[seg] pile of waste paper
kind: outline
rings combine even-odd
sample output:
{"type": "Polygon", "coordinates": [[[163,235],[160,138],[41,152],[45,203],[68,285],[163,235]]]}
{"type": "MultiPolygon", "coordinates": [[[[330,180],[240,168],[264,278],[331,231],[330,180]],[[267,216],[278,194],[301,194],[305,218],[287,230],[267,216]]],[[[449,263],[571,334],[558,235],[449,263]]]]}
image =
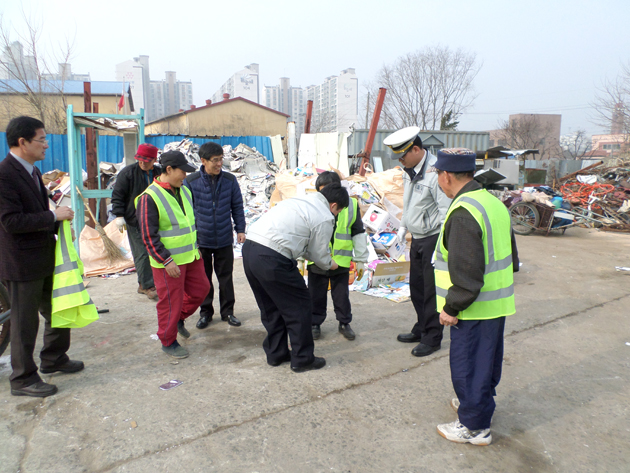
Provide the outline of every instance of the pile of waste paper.
{"type": "Polygon", "coordinates": [[[201,164],[201,160],[198,153],[200,145],[194,143],[189,139],[185,138],[180,141],[172,142],[165,145],[163,150],[158,150],[158,163],[159,161],[159,157],[162,153],[175,150],[182,152],[185,156],[190,165],[198,169],[201,164]]]}

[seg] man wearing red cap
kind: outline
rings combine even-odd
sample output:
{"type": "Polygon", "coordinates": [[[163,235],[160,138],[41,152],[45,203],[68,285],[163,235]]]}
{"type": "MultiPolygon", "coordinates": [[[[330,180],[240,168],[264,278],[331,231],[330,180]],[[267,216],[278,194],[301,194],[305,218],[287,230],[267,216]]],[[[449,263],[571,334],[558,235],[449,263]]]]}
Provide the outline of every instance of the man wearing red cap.
{"type": "Polygon", "coordinates": [[[155,165],[158,152],[158,148],[150,144],[144,143],[139,145],[135,158],[137,162],[122,169],[117,178],[112,195],[112,213],[117,217],[115,221],[121,232],[126,223],[130,246],[133,256],[139,282],[138,293],[146,294],[149,299],[157,300],[158,296],[155,287],[149,258],[146,248],[143,243],[136,216],[135,199],[153,182],[154,178],[161,174],[161,168],[155,165]]]}

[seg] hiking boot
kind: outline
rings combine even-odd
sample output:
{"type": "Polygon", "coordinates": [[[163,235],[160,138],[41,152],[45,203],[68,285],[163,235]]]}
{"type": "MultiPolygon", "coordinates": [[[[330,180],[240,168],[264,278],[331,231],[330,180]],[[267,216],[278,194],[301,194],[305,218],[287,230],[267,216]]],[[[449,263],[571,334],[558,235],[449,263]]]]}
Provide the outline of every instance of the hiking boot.
{"type": "Polygon", "coordinates": [[[153,288],[146,289],[144,293],[149,299],[157,301],[159,298],[155,287],[151,287],[153,288]]]}
{"type": "Polygon", "coordinates": [[[146,290],[142,288],[143,287],[139,284],[138,286],[137,293],[142,294],[146,294],[146,290]]]}
{"type": "Polygon", "coordinates": [[[318,325],[314,324],[313,326],[312,324],[312,332],[313,340],[317,340],[320,338],[321,334],[321,330],[320,325],[318,325]]]}
{"type": "Polygon", "coordinates": [[[178,332],[181,336],[185,338],[189,338],[190,337],[190,333],[185,327],[183,319],[178,322],[177,328],[178,326],[178,332]]]}
{"type": "Polygon", "coordinates": [[[339,329],[338,327],[339,333],[340,333],[348,340],[354,340],[355,338],[355,334],[351,327],[350,328],[350,324],[347,324],[339,323],[339,329]]]}
{"type": "Polygon", "coordinates": [[[189,357],[189,352],[176,341],[174,341],[171,345],[167,346],[162,346],[163,352],[170,356],[174,358],[181,359],[189,357]]]}
{"type": "Polygon", "coordinates": [[[446,439],[456,443],[470,443],[479,446],[488,446],[492,441],[492,436],[489,429],[470,430],[459,422],[459,419],[451,423],[437,425],[437,432],[446,439]]]}

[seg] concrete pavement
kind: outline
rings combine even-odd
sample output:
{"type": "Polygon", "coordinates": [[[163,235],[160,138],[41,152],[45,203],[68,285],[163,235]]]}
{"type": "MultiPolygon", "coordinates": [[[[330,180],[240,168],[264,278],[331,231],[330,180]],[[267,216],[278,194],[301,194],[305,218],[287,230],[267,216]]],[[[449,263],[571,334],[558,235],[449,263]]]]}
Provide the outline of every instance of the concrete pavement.
{"type": "Polygon", "coordinates": [[[45,400],[10,396],[8,357],[0,358],[0,471],[47,472],[97,471],[101,472],[198,471],[256,472],[383,471],[627,471],[630,454],[629,402],[630,332],[626,307],[630,301],[630,274],[615,271],[614,266],[630,266],[630,236],[570,228],[565,235],[518,237],[522,268],[516,276],[517,314],[507,319],[503,382],[498,386],[497,407],[493,421],[493,445],[486,447],[452,444],[436,434],[435,425],[457,418],[447,404],[453,395],[448,365],[448,329],[441,350],[424,360],[410,355],[412,346],[395,341],[396,334],[410,330],[414,317],[411,303],[400,304],[351,293],[356,341],[348,342],[338,332],[331,306],[315,353],[328,359],[326,369],[300,374],[291,373],[288,363],[276,368],[267,366],[261,346],[265,333],[239,261],[235,266],[238,316],[244,325],[236,328],[218,320],[202,331],[195,329],[196,315],[186,324],[193,336],[184,342],[192,356],[176,363],[161,352],[159,342],[150,337],[156,330],[155,305],[136,292],[135,276],[90,280],[89,291],[97,306],[111,310],[93,325],[74,331],[70,356],[85,361],[86,370],[76,375],[46,375],[44,379],[58,385],[60,393],[45,400]],[[184,384],[167,392],[157,387],[173,378],[184,384]]]}

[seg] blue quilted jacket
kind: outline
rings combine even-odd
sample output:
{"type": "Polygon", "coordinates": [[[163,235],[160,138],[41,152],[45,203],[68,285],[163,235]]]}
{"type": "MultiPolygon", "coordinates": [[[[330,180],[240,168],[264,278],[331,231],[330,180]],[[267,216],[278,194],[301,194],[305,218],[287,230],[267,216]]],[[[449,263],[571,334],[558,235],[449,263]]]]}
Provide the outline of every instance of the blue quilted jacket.
{"type": "Polygon", "coordinates": [[[199,171],[191,174],[187,177],[184,183],[192,192],[196,222],[198,243],[201,248],[208,248],[215,249],[233,245],[233,228],[238,233],[245,233],[246,225],[244,214],[242,195],[236,178],[233,174],[222,171],[214,180],[206,172],[202,165],[199,171]]]}

